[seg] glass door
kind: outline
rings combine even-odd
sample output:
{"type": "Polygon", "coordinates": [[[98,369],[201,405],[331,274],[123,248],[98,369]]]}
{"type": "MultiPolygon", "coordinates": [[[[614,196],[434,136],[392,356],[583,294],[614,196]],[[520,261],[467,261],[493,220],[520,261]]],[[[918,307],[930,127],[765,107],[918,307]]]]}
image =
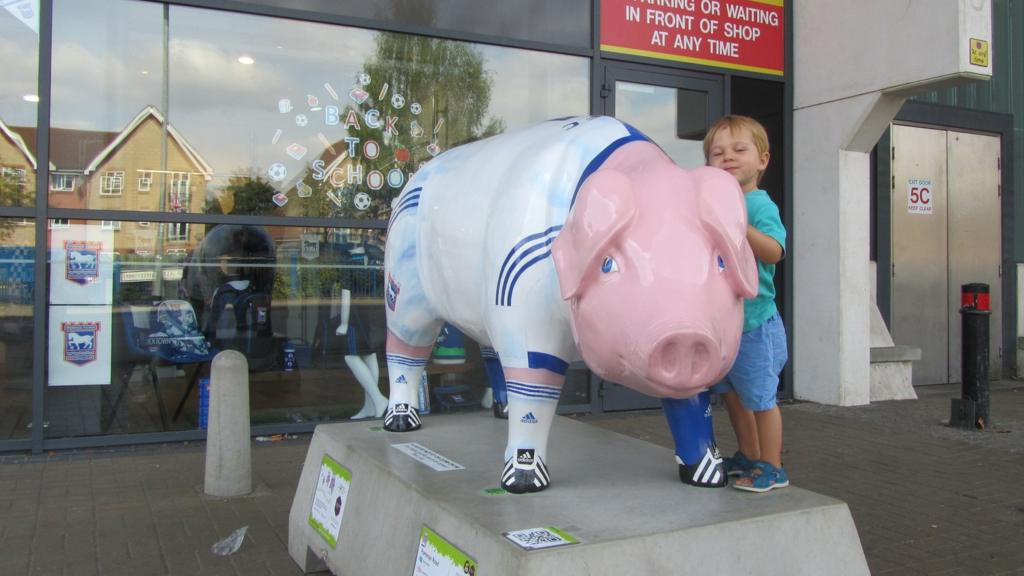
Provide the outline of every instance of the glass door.
{"type": "MultiPolygon", "coordinates": [[[[612,116],[635,127],[653,140],[681,167],[691,169],[704,165],[703,139],[709,126],[723,114],[723,81],[721,77],[646,66],[619,64],[605,66],[604,80],[601,90],[604,114],[612,116]]],[[[660,399],[647,396],[615,383],[602,380],[594,374],[599,405],[603,411],[635,410],[660,407],[660,399]]]]}

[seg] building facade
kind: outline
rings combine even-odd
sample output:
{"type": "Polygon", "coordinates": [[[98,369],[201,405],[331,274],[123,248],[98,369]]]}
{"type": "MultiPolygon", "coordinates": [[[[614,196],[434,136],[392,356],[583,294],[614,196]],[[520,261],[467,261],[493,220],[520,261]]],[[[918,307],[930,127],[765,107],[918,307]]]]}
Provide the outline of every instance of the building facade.
{"type": "MultiPolygon", "coordinates": [[[[554,117],[613,114],[641,129],[684,168],[703,165],[701,140],[710,123],[725,113],[751,114],[767,126],[773,158],[762,184],[780,206],[792,236],[789,254],[812,253],[819,231],[798,226],[803,198],[793,183],[804,166],[793,161],[801,127],[793,112],[801,107],[797,58],[805,49],[797,32],[823,18],[819,9],[781,0],[591,0],[502,2],[255,0],[19,0],[0,10],[0,52],[10,64],[0,91],[0,162],[4,176],[0,207],[0,450],[26,450],[203,438],[203,385],[213,353],[224,348],[243,349],[250,360],[251,417],[255,434],[311,430],[316,423],[366,416],[367,396],[345,357],[373,355],[384,371],[383,248],[392,201],[419,166],[446,149],[554,117]],[[244,286],[260,320],[258,330],[223,325],[224,285],[244,286]],[[348,333],[340,334],[343,291],[352,295],[348,333]]],[[[787,368],[783,395],[846,404],[801,383],[801,374],[832,374],[822,386],[840,389],[856,370],[843,371],[856,353],[819,354],[814,346],[840,347],[828,336],[801,349],[816,320],[800,316],[793,269],[815,265],[788,257],[778,269],[779,305],[795,336],[792,356],[828,363],[787,368]]],[[[562,411],[635,409],[659,404],[578,368],[571,371],[562,396],[562,411]]],[[[485,378],[474,343],[468,342],[466,364],[430,369],[433,385],[461,391],[475,403],[483,393],[485,378]]],[[[1000,35],[1021,38],[1020,14],[1010,1],[994,0],[991,14],[1012,22],[994,28],[995,78],[1001,82],[1000,35]]],[[[1000,297],[1015,310],[1016,285],[1000,297]]],[[[450,395],[435,408],[460,409],[450,395]]],[[[869,151],[891,122],[891,116],[868,144],[869,151]]],[[[949,0],[953,15],[967,4],[949,0]]]]}

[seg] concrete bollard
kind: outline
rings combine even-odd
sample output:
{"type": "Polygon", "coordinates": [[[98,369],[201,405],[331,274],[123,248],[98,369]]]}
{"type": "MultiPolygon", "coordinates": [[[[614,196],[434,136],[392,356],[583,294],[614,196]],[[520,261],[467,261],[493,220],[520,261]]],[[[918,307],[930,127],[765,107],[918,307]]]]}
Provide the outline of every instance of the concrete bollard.
{"type": "Polygon", "coordinates": [[[226,350],[217,354],[212,363],[211,373],[204,490],[206,495],[218,497],[231,497],[249,494],[252,490],[250,427],[248,368],[246,359],[239,351],[226,350]]]}

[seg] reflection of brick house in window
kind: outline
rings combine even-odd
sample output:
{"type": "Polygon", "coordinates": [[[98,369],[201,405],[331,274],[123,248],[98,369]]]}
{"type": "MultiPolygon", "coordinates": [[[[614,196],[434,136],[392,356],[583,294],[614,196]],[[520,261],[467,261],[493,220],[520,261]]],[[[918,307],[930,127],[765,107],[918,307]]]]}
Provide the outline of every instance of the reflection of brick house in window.
{"type": "MultiPolygon", "coordinates": [[[[184,137],[170,124],[166,125],[162,114],[150,105],[141,112],[96,155],[84,169],[87,207],[91,208],[162,212],[198,213],[202,211],[207,182],[211,179],[213,170],[184,137]],[[167,136],[166,145],[166,163],[161,164],[162,141],[165,127],[167,136]]],[[[188,226],[184,224],[167,225],[163,248],[167,250],[184,249],[189,251],[199,239],[189,237],[188,226]]],[[[139,235],[141,239],[154,236],[154,226],[140,227],[135,223],[125,222],[119,234],[123,237],[139,235]]],[[[119,252],[122,246],[131,252],[137,246],[134,238],[128,244],[126,239],[117,241],[119,252]]]]}
{"type": "MultiPolygon", "coordinates": [[[[198,213],[202,211],[208,183],[214,171],[179,132],[170,124],[166,125],[166,162],[160,162],[165,125],[164,116],[152,106],[147,106],[119,132],[106,132],[52,128],[51,133],[51,174],[48,203],[51,208],[78,208],[162,212],[198,213]]],[[[178,224],[162,227],[125,221],[118,230],[111,222],[105,227],[117,231],[115,249],[123,255],[136,251],[147,254],[152,252],[158,230],[165,229],[163,250],[190,251],[198,242],[198,238],[189,238],[189,225],[178,224]]],[[[34,128],[16,128],[33,147],[36,134],[34,128]]]]}
{"type": "Polygon", "coordinates": [[[17,196],[25,202],[16,203],[14,198],[0,197],[0,203],[6,206],[19,205],[23,207],[29,207],[34,206],[33,198],[35,185],[36,161],[31,149],[22,136],[10,128],[0,120],[0,175],[16,183],[21,194],[17,196]]]}
{"type": "MultiPolygon", "coordinates": [[[[0,176],[3,180],[3,187],[0,191],[0,205],[9,206],[32,207],[34,203],[36,180],[36,161],[30,144],[23,137],[0,120],[0,176]]],[[[34,232],[31,219],[17,219],[16,226],[7,229],[8,237],[3,239],[4,245],[30,246],[34,244],[34,232]]]]}

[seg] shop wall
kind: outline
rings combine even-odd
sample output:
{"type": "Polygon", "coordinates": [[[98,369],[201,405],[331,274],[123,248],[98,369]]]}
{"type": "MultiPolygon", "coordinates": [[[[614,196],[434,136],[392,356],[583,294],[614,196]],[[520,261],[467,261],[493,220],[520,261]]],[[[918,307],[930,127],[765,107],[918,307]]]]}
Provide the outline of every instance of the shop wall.
{"type": "Polygon", "coordinates": [[[1015,261],[1024,263],[1024,167],[1024,47],[1024,3],[1017,0],[992,0],[993,22],[993,74],[991,80],[984,82],[977,82],[955,88],[931,92],[913,99],[918,101],[1013,115],[1013,158],[1003,158],[1003,169],[1013,171],[1015,207],[1014,214],[1014,249],[1015,261]]]}

